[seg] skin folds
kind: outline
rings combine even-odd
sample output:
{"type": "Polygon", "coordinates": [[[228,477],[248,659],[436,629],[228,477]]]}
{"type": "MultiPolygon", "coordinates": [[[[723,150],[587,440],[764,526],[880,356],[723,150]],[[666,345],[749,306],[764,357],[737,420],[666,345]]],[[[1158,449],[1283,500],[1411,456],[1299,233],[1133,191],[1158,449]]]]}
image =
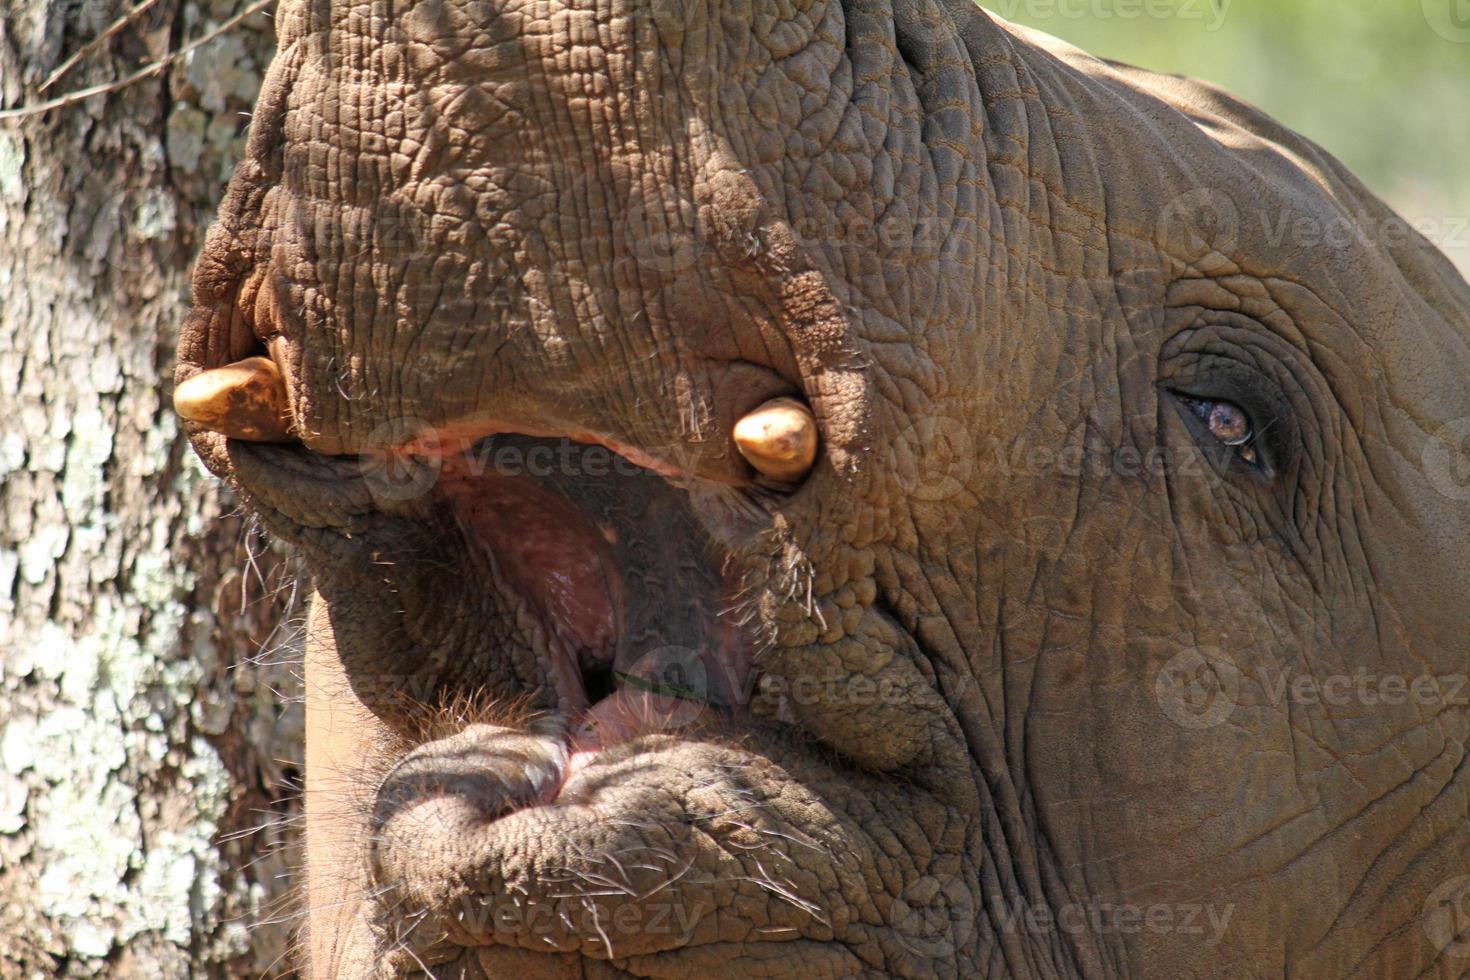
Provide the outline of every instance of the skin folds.
{"type": "Polygon", "coordinates": [[[1470,406],[1470,289],[1415,235],[1378,236],[1395,218],[1321,149],[1204,85],[1104,63],[959,2],[585,3],[437,0],[412,4],[288,3],[250,141],[200,260],[177,373],[182,386],[248,357],[269,357],[282,377],[288,430],[230,440],[205,394],[183,405],[199,453],[310,566],[316,584],[308,653],[309,969],[314,976],[1457,976],[1463,964],[1435,913],[1470,870],[1463,697],[1470,504],[1452,468],[1470,406]],[[1291,228],[1365,228],[1328,246],[1291,228]]]}

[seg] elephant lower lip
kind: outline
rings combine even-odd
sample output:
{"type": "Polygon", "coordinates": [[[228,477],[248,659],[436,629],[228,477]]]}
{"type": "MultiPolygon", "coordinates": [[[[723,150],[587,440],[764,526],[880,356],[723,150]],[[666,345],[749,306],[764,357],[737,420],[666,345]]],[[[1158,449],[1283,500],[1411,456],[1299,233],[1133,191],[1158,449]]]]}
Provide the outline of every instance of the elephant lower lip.
{"type": "Polygon", "coordinates": [[[661,735],[616,747],[567,751],[559,721],[544,715],[517,729],[479,723],[413,749],[383,776],[368,812],[368,868],[374,890],[392,910],[414,910],[406,919],[383,921],[405,950],[415,945],[453,957],[455,947],[517,946],[534,952],[655,953],[688,946],[694,930],[716,907],[718,899],[692,871],[700,850],[713,846],[709,817],[670,820],[660,812],[669,802],[657,783],[661,771],[723,787],[731,777],[718,768],[700,772],[704,742],[661,735]],[[653,914],[682,908],[686,921],[680,933],[626,926],[630,914],[653,914]]]}

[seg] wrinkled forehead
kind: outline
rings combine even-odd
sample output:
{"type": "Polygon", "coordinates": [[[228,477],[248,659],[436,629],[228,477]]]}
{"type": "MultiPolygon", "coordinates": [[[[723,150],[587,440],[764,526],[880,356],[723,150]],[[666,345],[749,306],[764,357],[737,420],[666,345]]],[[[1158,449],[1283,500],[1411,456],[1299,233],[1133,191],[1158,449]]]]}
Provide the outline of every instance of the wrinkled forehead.
{"type": "MultiPolygon", "coordinates": [[[[1391,400],[1425,418],[1470,412],[1464,379],[1470,367],[1470,290],[1443,255],[1321,148],[1255,108],[1199,82],[1106,64],[1029,32],[1024,37],[1060,60],[1042,66],[1060,75],[1058,100],[1074,109],[1055,125],[1059,143],[1085,147],[1079,155],[1095,161],[1110,236],[1126,259],[1130,246],[1157,255],[1170,310],[1228,311],[1249,319],[1295,346],[1337,385],[1345,401],[1368,411],[1371,401],[1391,400]]],[[[1125,284],[1133,274],[1127,261],[1115,260],[1109,267],[1125,284]]]]}
{"type": "Polygon", "coordinates": [[[284,4],[278,18],[282,48],[301,45],[306,60],[319,72],[387,85],[401,84],[417,88],[470,83],[491,92],[511,86],[544,85],[548,94],[558,91],[586,99],[668,98],[667,85],[708,89],[719,83],[737,85],[824,39],[833,40],[832,19],[841,20],[841,6],[826,0],[786,0],[731,4],[713,0],[571,0],[417,0],[391,4],[381,0],[331,4],[316,0],[284,4]],[[634,93],[631,88],[662,82],[650,92],[634,93]]]}
{"type": "Polygon", "coordinates": [[[562,209],[602,210],[605,191],[623,200],[651,181],[688,185],[723,149],[745,162],[790,151],[802,101],[843,57],[841,5],[819,0],[727,4],[708,0],[548,2],[544,0],[423,0],[407,3],[288,3],[279,16],[283,50],[275,70],[287,74],[283,112],[287,182],[319,199],[371,201],[387,193],[422,187],[439,199],[444,185],[453,186],[455,200],[433,200],[453,217],[494,218],[497,200],[557,199],[562,209]]]}
{"type": "Polygon", "coordinates": [[[1410,225],[1317,148],[1291,133],[1271,142],[1230,130],[1222,138],[1228,170],[1213,184],[1200,180],[1216,230],[1233,249],[1223,262],[1206,259],[1184,275],[1213,279],[1222,291],[1221,305],[1241,311],[1300,348],[1337,392],[1347,411],[1366,415],[1396,412],[1428,427],[1470,412],[1470,291],[1446,259],[1410,225]]]}

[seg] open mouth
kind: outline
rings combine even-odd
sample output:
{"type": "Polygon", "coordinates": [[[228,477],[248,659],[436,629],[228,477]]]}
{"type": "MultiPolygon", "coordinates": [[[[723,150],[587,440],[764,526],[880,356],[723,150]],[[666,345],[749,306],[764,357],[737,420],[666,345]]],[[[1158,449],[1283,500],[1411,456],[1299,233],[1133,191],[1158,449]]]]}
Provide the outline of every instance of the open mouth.
{"type": "MultiPolygon", "coordinates": [[[[727,543],[762,524],[748,493],[702,479],[634,451],[616,451],[603,442],[505,432],[488,422],[479,437],[432,432],[397,441],[393,450],[357,456],[326,456],[301,446],[231,442],[230,462],[274,530],[324,554],[318,578],[338,567],[361,569],[365,560],[382,569],[382,589],[399,610],[370,600],[377,625],[364,640],[403,662],[347,669],[364,700],[389,714],[433,715],[439,705],[487,694],[481,678],[502,671],[507,661],[533,659],[535,666],[488,696],[524,701],[553,718],[570,761],[563,776],[591,761],[602,749],[645,735],[747,712],[753,687],[752,643],[740,621],[741,581],[727,543]],[[337,502],[354,513],[321,535],[302,514],[302,499],[337,502]],[[424,652],[428,644],[400,639],[400,633],[461,637],[450,654],[424,652]],[[438,622],[404,627],[395,621],[422,608],[438,622]],[[399,685],[397,667],[420,678],[399,685]]],[[[403,727],[412,744],[421,740],[417,719],[403,727]]],[[[361,579],[347,586],[361,602],[361,579]]],[[[441,737],[446,727],[436,722],[426,728],[441,737]]]]}
{"type": "Polygon", "coordinates": [[[778,938],[826,928],[788,879],[799,870],[788,856],[770,854],[770,840],[818,848],[788,815],[761,803],[758,774],[780,772],[755,745],[802,754],[783,700],[754,699],[756,651],[774,640],[771,601],[796,602],[796,563],[777,496],[791,494],[815,464],[816,424],[812,411],[774,383],[734,410],[729,443],[641,450],[605,433],[536,427],[478,415],[438,426],[420,423],[357,437],[355,454],[332,452],[342,440],[302,435],[272,360],[262,357],[193,374],[174,397],[206,460],[245,492],[264,526],[302,549],[329,634],[322,647],[351,699],[375,715],[350,792],[352,846],[363,848],[363,885],[373,897],[362,910],[377,949],[436,956],[493,946],[603,957],[658,953],[721,940],[714,911],[738,900],[714,886],[722,874],[775,890],[784,905],[739,913],[778,938]],[[688,928],[674,934],[648,925],[671,906],[689,914],[688,928]]]}
{"type": "MultiPolygon", "coordinates": [[[[435,428],[372,430],[361,455],[322,454],[306,446],[278,357],[266,343],[253,356],[189,375],[175,390],[175,408],[201,428],[201,454],[251,492],[264,520],[317,555],[318,587],[352,633],[357,670],[345,663],[354,692],[369,682],[401,706],[421,708],[471,693],[530,697],[562,718],[571,771],[613,743],[749,707],[753,685],[751,645],[734,615],[742,589],[726,543],[769,524],[752,491],[793,486],[809,473],[816,457],[817,425],[809,407],[777,389],[746,413],[732,425],[731,442],[684,466],[594,433],[539,430],[475,417],[435,428]],[[748,465],[744,489],[697,473],[740,456],[748,465]],[[476,693],[513,659],[518,681],[476,693]],[[417,692],[394,691],[394,676],[412,678],[417,692]]],[[[312,445],[341,445],[316,434],[312,445]]]]}
{"type": "Polygon", "coordinates": [[[725,553],[692,503],[687,488],[598,444],[503,434],[486,437],[442,458],[434,489],[468,544],[538,625],[559,712],[568,720],[574,759],[644,732],[688,725],[706,711],[736,711],[748,705],[751,685],[749,646],[729,617],[738,590],[725,553]]]}
{"type": "MultiPolygon", "coordinates": [[[[640,733],[687,725],[709,711],[728,713],[748,707],[752,686],[751,645],[733,615],[742,595],[729,542],[770,523],[756,500],[763,487],[791,487],[812,469],[817,448],[816,419],[802,402],[778,392],[734,423],[731,442],[756,476],[740,488],[703,476],[698,459],[679,464],[591,432],[546,432],[478,417],[435,428],[421,425],[373,432],[362,455],[327,455],[304,445],[277,358],[258,355],[191,375],[175,392],[179,414],[204,427],[202,452],[251,493],[267,522],[316,553],[319,585],[355,565],[358,579],[336,587],[345,604],[356,607],[360,645],[379,648],[374,667],[399,667],[441,683],[431,696],[464,695],[463,683],[496,673],[499,661],[532,651],[539,667],[507,693],[536,695],[568,724],[568,747],[579,760],[640,733]],[[434,636],[458,636],[453,648],[425,655],[434,636]],[[365,589],[387,600],[394,609],[363,599],[365,589]],[[492,617],[502,626],[500,642],[487,629],[492,617]],[[379,635],[359,624],[379,623],[379,635]]],[[[728,446],[713,457],[729,460],[728,446]]]]}

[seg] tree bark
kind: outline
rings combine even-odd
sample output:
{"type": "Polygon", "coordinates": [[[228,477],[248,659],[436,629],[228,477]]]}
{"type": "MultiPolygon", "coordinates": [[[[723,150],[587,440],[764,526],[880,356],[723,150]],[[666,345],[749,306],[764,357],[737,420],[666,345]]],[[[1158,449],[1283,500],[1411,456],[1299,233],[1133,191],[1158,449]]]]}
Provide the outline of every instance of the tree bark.
{"type": "MultiPolygon", "coordinates": [[[[269,15],[255,15],[157,76],[59,110],[0,123],[0,680],[0,976],[261,976],[288,972],[292,912],[282,904],[295,865],[292,825],[300,761],[299,643],[292,568],[257,538],[218,484],[198,466],[169,409],[174,340],[188,303],[189,267],[224,181],[239,154],[258,79],[274,45],[269,15]]],[[[87,85],[119,79],[229,19],[245,0],[199,3],[163,0],[102,45],[43,96],[36,90],[54,69],[133,5],[116,0],[0,0],[0,108],[14,108],[87,85]]]]}

